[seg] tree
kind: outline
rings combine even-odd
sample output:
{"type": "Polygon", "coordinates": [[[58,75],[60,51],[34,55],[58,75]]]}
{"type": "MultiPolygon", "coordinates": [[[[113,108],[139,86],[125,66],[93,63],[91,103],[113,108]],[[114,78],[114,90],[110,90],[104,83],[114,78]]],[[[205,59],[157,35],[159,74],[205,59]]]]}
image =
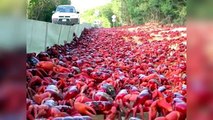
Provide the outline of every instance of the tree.
{"type": "Polygon", "coordinates": [[[62,5],[66,5],[71,4],[71,1],[69,0],[57,0],[58,2],[58,4],[62,5]]]}
{"type": "Polygon", "coordinates": [[[111,23],[111,17],[114,13],[117,17],[117,25],[136,25],[141,24],[152,21],[157,21],[163,23],[170,23],[183,24],[186,20],[186,4],[187,0],[112,0],[112,2],[111,3],[104,6],[95,8],[95,9],[89,10],[82,14],[83,18],[89,22],[93,23],[94,19],[95,19],[93,15],[95,10],[99,10],[101,14],[101,17],[103,17],[107,18],[107,23],[111,23]]]}
{"type": "Polygon", "coordinates": [[[57,5],[59,5],[70,4],[70,0],[30,0],[28,4],[28,12],[27,12],[29,20],[30,19],[38,20],[42,21],[51,22],[52,11],[54,11],[55,10],[57,5]]]}
{"type": "Polygon", "coordinates": [[[176,23],[183,24],[186,19],[186,0],[113,0],[112,3],[115,4],[113,8],[112,6],[114,12],[117,13],[118,13],[119,17],[124,24],[130,25],[137,24],[141,24],[146,22],[153,21],[151,20],[167,23],[176,23]]]}

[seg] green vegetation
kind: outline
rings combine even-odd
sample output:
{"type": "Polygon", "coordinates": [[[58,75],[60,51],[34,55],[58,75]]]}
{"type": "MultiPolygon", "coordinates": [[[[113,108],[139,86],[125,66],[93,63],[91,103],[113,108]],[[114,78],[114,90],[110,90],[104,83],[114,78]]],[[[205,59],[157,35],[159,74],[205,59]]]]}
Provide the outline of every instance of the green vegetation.
{"type": "Polygon", "coordinates": [[[212,8],[213,4],[213,0],[206,0],[202,1],[202,2],[197,0],[193,1],[194,0],[188,0],[187,7],[188,15],[190,18],[191,19],[205,20],[212,21],[213,19],[212,8]]]}
{"type": "MultiPolygon", "coordinates": [[[[112,2],[106,5],[92,9],[89,10],[81,14],[81,21],[92,23],[96,20],[98,20],[102,21],[102,26],[105,27],[112,27],[112,16],[114,13],[117,17],[116,20],[116,26],[131,25],[136,25],[141,24],[152,21],[157,21],[163,23],[165,23],[184,24],[186,20],[187,7],[186,6],[187,1],[185,0],[112,0],[112,2]],[[100,11],[100,12],[99,16],[95,16],[94,14],[96,10],[100,11]]],[[[27,15],[29,19],[39,20],[44,21],[50,22],[51,20],[52,11],[54,11],[57,5],[62,4],[70,4],[70,0],[29,0],[28,4],[27,15]]]]}
{"type": "Polygon", "coordinates": [[[117,20],[116,25],[136,25],[141,24],[152,21],[156,21],[164,23],[184,24],[186,20],[187,11],[186,6],[187,1],[185,0],[112,0],[112,3],[110,3],[104,6],[93,9],[87,11],[81,15],[82,19],[87,20],[87,22],[93,23],[95,19],[102,19],[105,21],[101,21],[106,24],[102,26],[104,27],[108,27],[112,26],[111,19],[111,17],[114,13],[117,17],[117,20]],[[98,18],[94,16],[95,9],[100,11],[100,15],[98,18]]]}
{"type": "Polygon", "coordinates": [[[61,5],[70,4],[70,0],[29,0],[28,4],[27,15],[29,19],[39,20],[42,21],[51,22],[52,11],[54,11],[55,10],[57,5],[61,5]]]}
{"type": "Polygon", "coordinates": [[[111,22],[111,17],[113,14],[112,7],[111,9],[112,5],[111,3],[109,4],[108,4],[104,6],[98,7],[87,11],[82,14],[81,13],[81,17],[82,21],[86,21],[87,22],[92,23],[96,20],[98,20],[102,21],[102,26],[106,27],[108,27],[106,28],[111,27],[112,23],[111,22]],[[95,13],[96,10],[100,11],[99,16],[96,16],[95,13]]]}

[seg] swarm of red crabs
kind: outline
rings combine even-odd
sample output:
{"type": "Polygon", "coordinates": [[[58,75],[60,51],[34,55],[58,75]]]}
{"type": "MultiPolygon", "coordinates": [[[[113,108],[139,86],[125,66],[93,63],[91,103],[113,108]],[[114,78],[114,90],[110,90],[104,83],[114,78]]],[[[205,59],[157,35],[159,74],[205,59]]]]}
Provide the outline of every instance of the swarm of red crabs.
{"type": "Polygon", "coordinates": [[[126,28],[96,29],[84,30],[80,38],[74,38],[73,42],[62,45],[55,45],[49,48],[44,52],[37,54],[33,53],[27,54],[26,70],[27,78],[27,120],[39,119],[60,120],[91,120],[97,115],[103,115],[105,120],[125,119],[130,120],[182,120],[186,120],[186,88],[186,42],[185,29],[181,29],[168,26],[158,26],[150,24],[134,28],[126,28]]]}

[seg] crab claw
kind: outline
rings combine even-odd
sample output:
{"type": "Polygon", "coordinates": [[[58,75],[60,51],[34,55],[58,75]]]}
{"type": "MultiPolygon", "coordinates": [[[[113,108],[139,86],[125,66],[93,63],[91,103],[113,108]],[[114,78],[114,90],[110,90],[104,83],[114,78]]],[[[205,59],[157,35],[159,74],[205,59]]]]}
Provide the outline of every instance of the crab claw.
{"type": "Polygon", "coordinates": [[[77,96],[79,92],[78,88],[76,87],[78,86],[71,86],[68,90],[66,94],[65,95],[64,99],[67,100],[71,99],[77,96]]]}
{"type": "Polygon", "coordinates": [[[39,61],[41,62],[37,63],[36,67],[39,68],[41,68],[48,71],[52,70],[55,65],[53,62],[49,61],[39,61]]]}
{"type": "Polygon", "coordinates": [[[167,115],[166,116],[165,118],[168,120],[179,120],[180,116],[180,113],[177,111],[173,111],[171,112],[167,115]]]}
{"type": "Polygon", "coordinates": [[[162,99],[158,101],[158,106],[159,106],[165,109],[170,112],[172,111],[172,105],[165,100],[167,99],[162,99]]]}
{"type": "Polygon", "coordinates": [[[33,97],[34,101],[38,104],[41,104],[44,99],[46,98],[50,98],[51,97],[51,93],[47,92],[46,92],[42,94],[37,94],[33,97]]]}
{"type": "Polygon", "coordinates": [[[57,73],[67,73],[71,71],[67,68],[63,67],[59,65],[55,66],[57,67],[53,67],[53,71],[57,73]]]}
{"type": "Polygon", "coordinates": [[[79,102],[75,102],[74,104],[74,108],[80,113],[86,115],[92,116],[96,115],[96,111],[91,107],[85,104],[79,102]]]}
{"type": "Polygon", "coordinates": [[[139,95],[133,94],[129,94],[125,96],[124,95],[124,99],[127,99],[131,101],[136,101],[136,100],[138,96],[139,95]]]}

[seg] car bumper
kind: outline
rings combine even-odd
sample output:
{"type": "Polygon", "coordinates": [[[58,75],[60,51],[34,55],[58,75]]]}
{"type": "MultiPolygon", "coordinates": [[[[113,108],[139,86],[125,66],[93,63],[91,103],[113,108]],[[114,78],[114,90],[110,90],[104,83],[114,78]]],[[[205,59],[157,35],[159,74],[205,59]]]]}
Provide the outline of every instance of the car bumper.
{"type": "Polygon", "coordinates": [[[68,25],[79,24],[79,19],[77,18],[74,18],[70,19],[63,19],[53,20],[52,22],[56,24],[63,24],[68,25]]]}

